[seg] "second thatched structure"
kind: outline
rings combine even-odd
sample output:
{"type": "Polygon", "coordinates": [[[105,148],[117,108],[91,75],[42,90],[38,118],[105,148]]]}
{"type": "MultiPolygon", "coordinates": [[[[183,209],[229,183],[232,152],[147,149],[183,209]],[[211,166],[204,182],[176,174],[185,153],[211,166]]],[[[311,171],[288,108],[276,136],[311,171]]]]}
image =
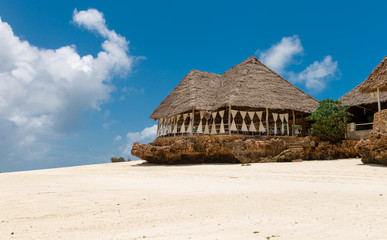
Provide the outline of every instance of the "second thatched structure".
{"type": "Polygon", "coordinates": [[[353,114],[352,120],[349,125],[349,138],[355,139],[368,138],[368,136],[373,127],[374,114],[379,111],[387,108],[387,85],[387,57],[385,57],[383,61],[373,70],[366,80],[339,99],[343,104],[350,107],[349,111],[353,114]]]}
{"type": "Polygon", "coordinates": [[[228,70],[221,75],[194,70],[187,74],[171,93],[166,97],[152,114],[150,118],[158,121],[157,137],[202,134],[246,134],[285,135],[306,134],[307,123],[304,118],[318,107],[318,101],[295,86],[270,69],[253,56],[238,65],[228,70]]]}
{"type": "Polygon", "coordinates": [[[387,55],[382,62],[374,69],[368,77],[359,87],[359,92],[364,93],[370,93],[372,97],[373,94],[377,100],[378,104],[378,110],[379,112],[382,108],[383,109],[381,105],[381,92],[387,92],[387,55]]]}
{"type": "MultiPolygon", "coordinates": [[[[376,95],[377,94],[362,93],[359,91],[360,85],[359,85],[353,89],[349,92],[342,96],[339,101],[343,102],[341,103],[350,107],[349,111],[353,114],[353,122],[358,124],[372,122],[372,117],[374,113],[378,112],[378,99],[376,95]]],[[[387,92],[380,92],[379,96],[379,100],[381,109],[387,108],[387,92]]]]}

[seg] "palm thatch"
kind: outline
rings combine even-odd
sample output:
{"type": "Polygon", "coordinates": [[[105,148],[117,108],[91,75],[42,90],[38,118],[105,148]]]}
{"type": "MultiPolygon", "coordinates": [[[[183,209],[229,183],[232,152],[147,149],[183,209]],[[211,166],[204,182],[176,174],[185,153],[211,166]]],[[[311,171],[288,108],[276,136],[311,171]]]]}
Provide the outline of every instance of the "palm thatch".
{"type": "Polygon", "coordinates": [[[234,107],[251,108],[266,108],[283,110],[287,109],[305,113],[312,113],[319,105],[318,101],[295,86],[267,67],[256,58],[252,56],[243,62],[220,75],[198,71],[191,71],[167,97],[152,114],[150,118],[154,119],[165,118],[178,114],[194,110],[202,110],[213,111],[230,105],[234,107]]]}
{"type": "Polygon", "coordinates": [[[223,82],[223,86],[219,89],[215,109],[229,105],[243,107],[245,107],[279,109],[290,109],[302,112],[310,113],[314,111],[319,105],[318,101],[295,86],[270,69],[254,57],[250,57],[241,63],[222,74],[223,82]]]}
{"type": "Polygon", "coordinates": [[[361,84],[360,83],[359,91],[363,93],[365,93],[376,92],[379,87],[379,91],[387,91],[387,55],[382,62],[374,69],[365,81],[361,84]]]}
{"type": "Polygon", "coordinates": [[[196,109],[205,110],[209,111],[213,109],[214,101],[215,103],[216,92],[219,88],[221,84],[220,75],[211,73],[194,70],[187,74],[179,84],[175,88],[161,103],[156,110],[155,109],[150,118],[154,119],[165,118],[196,109]]]}
{"type": "MultiPolygon", "coordinates": [[[[377,98],[375,97],[370,97],[372,96],[368,93],[363,93],[359,92],[359,88],[361,87],[361,84],[360,84],[349,92],[344,95],[338,100],[342,102],[342,104],[352,107],[357,106],[362,106],[366,105],[377,104],[377,98]]],[[[380,95],[380,101],[382,102],[386,102],[387,104],[387,92],[381,92],[380,95]]]]}

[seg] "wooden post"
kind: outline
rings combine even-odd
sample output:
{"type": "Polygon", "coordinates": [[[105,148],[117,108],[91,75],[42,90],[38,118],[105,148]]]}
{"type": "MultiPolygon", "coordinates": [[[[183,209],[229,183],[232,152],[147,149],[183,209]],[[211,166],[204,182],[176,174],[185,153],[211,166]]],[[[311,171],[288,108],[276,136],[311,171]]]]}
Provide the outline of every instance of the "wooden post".
{"type": "Polygon", "coordinates": [[[292,126],[293,124],[292,129],[292,136],[295,136],[295,127],[296,121],[295,116],[295,112],[296,111],[292,110],[293,118],[293,122],[292,126]]]}
{"type": "Polygon", "coordinates": [[[160,121],[159,119],[155,120],[157,121],[157,136],[156,134],[157,138],[159,137],[159,133],[160,121]]]}
{"type": "Polygon", "coordinates": [[[160,129],[159,137],[162,137],[162,133],[161,135],[162,131],[162,127],[163,129],[162,122],[164,121],[160,120],[163,118],[160,118],[159,121],[159,131],[160,129]]]}
{"type": "Polygon", "coordinates": [[[231,105],[229,105],[228,120],[228,127],[229,135],[231,135],[231,105]]]}
{"type": "Polygon", "coordinates": [[[177,115],[174,117],[174,124],[175,122],[174,126],[176,129],[176,131],[174,128],[174,130],[176,133],[174,133],[174,137],[176,137],[177,130],[177,115]]]}
{"type": "Polygon", "coordinates": [[[378,107],[378,111],[381,111],[380,94],[379,88],[377,88],[377,95],[378,107]]]}
{"type": "Polygon", "coordinates": [[[268,123],[269,115],[269,111],[267,107],[266,109],[266,127],[267,135],[269,135],[269,130],[270,132],[269,125],[269,121],[268,123]]]}
{"type": "Polygon", "coordinates": [[[190,119],[191,121],[191,134],[189,135],[193,135],[194,131],[194,108],[192,111],[192,118],[190,119]]]}
{"type": "Polygon", "coordinates": [[[301,115],[302,119],[302,135],[303,137],[306,136],[306,122],[305,124],[304,114],[301,115]]]}

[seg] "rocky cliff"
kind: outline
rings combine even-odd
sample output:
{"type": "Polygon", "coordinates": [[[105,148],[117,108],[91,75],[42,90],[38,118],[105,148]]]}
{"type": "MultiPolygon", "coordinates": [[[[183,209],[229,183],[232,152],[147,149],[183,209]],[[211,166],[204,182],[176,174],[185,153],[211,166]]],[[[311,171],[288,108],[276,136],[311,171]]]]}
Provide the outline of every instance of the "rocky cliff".
{"type": "Polygon", "coordinates": [[[252,137],[240,135],[235,135],[231,136],[225,135],[214,136],[208,135],[193,136],[170,138],[160,138],[149,144],[143,144],[135,143],[132,148],[132,155],[138,157],[151,163],[162,164],[180,164],[203,163],[242,163],[265,162],[276,162],[324,159],[350,158],[356,156],[355,144],[359,141],[348,140],[338,144],[331,144],[327,142],[320,142],[315,139],[308,137],[303,138],[299,137],[252,137]]]}
{"type": "Polygon", "coordinates": [[[375,130],[371,132],[369,139],[363,140],[360,141],[357,145],[357,150],[362,158],[362,162],[366,164],[370,163],[374,163],[387,165],[387,133],[384,129],[384,131],[379,131],[375,130]]]}
{"type": "Polygon", "coordinates": [[[375,113],[374,118],[374,124],[372,132],[370,134],[369,139],[362,140],[358,143],[356,147],[359,154],[362,158],[362,162],[366,164],[369,163],[374,163],[387,165],[387,109],[375,113]]]}

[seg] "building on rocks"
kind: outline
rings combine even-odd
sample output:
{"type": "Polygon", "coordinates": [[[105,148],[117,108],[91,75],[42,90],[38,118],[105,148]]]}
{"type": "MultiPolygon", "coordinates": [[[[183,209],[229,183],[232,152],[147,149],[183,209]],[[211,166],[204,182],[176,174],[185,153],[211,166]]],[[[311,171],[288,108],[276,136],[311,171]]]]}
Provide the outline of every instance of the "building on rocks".
{"type": "Polygon", "coordinates": [[[266,66],[254,57],[250,57],[241,63],[220,75],[196,70],[192,70],[161,103],[149,117],[158,121],[157,137],[192,135],[203,135],[207,134],[220,135],[244,134],[249,135],[306,135],[308,124],[305,118],[318,107],[318,101],[295,86],[266,66]]]}
{"type": "Polygon", "coordinates": [[[349,126],[349,137],[354,139],[367,138],[373,126],[374,114],[377,112],[387,108],[387,55],[382,62],[373,70],[366,80],[357,86],[339,99],[343,104],[350,107],[349,111],[354,115],[349,126]]]}
{"type": "MultiPolygon", "coordinates": [[[[374,95],[377,100],[378,106],[378,111],[382,110],[380,95],[381,92],[387,92],[387,55],[382,62],[374,69],[365,81],[361,84],[360,83],[359,92],[364,93],[368,93],[372,96],[374,95]]],[[[386,105],[383,106],[386,107],[386,105]]]]}

